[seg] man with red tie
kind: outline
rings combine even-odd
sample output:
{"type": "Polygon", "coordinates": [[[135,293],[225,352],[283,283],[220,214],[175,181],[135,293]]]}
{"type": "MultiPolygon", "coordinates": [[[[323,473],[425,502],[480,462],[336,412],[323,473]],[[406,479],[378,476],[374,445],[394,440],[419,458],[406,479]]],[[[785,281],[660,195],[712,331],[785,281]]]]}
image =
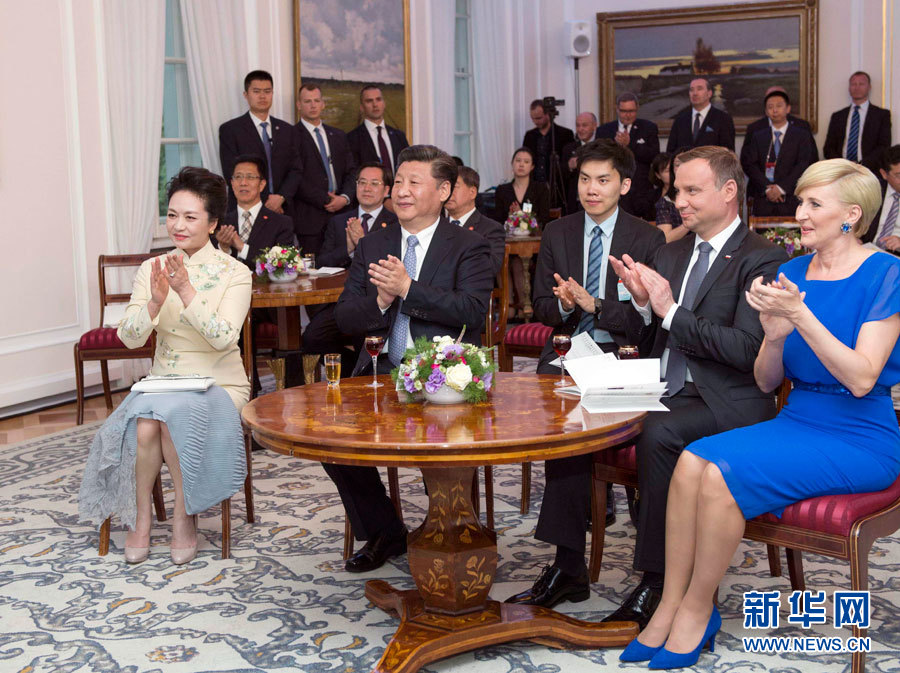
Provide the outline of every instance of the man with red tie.
{"type": "Polygon", "coordinates": [[[387,125],[384,120],[385,104],[380,86],[371,84],[363,87],[360,93],[360,110],[364,118],[363,123],[348,133],[347,138],[356,161],[359,165],[374,161],[382,162],[392,173],[396,170],[397,160],[401,151],[410,145],[403,131],[387,125]]]}

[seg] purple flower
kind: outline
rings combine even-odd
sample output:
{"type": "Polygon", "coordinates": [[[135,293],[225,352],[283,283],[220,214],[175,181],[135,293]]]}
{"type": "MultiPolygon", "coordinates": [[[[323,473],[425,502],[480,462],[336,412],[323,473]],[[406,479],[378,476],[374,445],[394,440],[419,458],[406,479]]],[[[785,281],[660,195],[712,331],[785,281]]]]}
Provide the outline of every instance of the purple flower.
{"type": "Polygon", "coordinates": [[[492,372],[485,372],[482,377],[482,381],[484,385],[484,390],[489,391],[491,387],[492,383],[492,372]]]}
{"type": "Polygon", "coordinates": [[[260,276],[263,274],[264,268],[262,264],[263,263],[257,262],[256,265],[256,271],[255,271],[258,276],[260,276]]]}
{"type": "Polygon", "coordinates": [[[792,256],[794,252],[794,245],[791,243],[787,243],[785,246],[786,253],[790,256],[792,256]]]}
{"type": "Polygon", "coordinates": [[[425,391],[431,394],[435,393],[445,382],[445,374],[439,369],[433,369],[428,379],[424,385],[425,391]]]}
{"type": "Polygon", "coordinates": [[[275,268],[274,265],[270,262],[266,262],[264,266],[266,270],[270,273],[274,272],[275,268]]]}
{"type": "Polygon", "coordinates": [[[452,344],[445,347],[443,352],[444,358],[449,358],[453,356],[460,358],[464,351],[464,347],[460,344],[452,344]]]}
{"type": "Polygon", "coordinates": [[[410,376],[405,376],[407,377],[403,377],[403,384],[406,390],[409,394],[413,394],[416,392],[415,387],[415,382],[414,378],[410,376]]]}

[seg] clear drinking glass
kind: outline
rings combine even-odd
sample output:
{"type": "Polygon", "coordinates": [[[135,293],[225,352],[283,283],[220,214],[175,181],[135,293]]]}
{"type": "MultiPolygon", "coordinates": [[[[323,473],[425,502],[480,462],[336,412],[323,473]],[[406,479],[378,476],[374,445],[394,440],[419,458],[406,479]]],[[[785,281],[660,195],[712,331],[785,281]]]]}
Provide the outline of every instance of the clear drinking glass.
{"type": "Polygon", "coordinates": [[[564,334],[558,334],[553,336],[553,340],[552,343],[554,350],[560,358],[560,364],[561,374],[560,381],[555,384],[555,387],[563,387],[566,385],[564,363],[565,359],[565,355],[571,348],[571,339],[570,335],[564,334]]]}
{"type": "Polygon", "coordinates": [[[336,386],[340,383],[341,361],[340,354],[333,353],[324,355],[325,375],[329,386],[336,386]]]}
{"type": "Polygon", "coordinates": [[[303,255],[304,265],[305,270],[310,271],[316,269],[316,259],[314,253],[308,253],[303,255]]]}
{"type": "Polygon", "coordinates": [[[374,388],[380,387],[383,385],[377,381],[377,358],[383,348],[385,340],[383,336],[367,336],[364,343],[367,353],[372,357],[373,371],[373,380],[371,384],[367,384],[368,386],[374,388]]]}

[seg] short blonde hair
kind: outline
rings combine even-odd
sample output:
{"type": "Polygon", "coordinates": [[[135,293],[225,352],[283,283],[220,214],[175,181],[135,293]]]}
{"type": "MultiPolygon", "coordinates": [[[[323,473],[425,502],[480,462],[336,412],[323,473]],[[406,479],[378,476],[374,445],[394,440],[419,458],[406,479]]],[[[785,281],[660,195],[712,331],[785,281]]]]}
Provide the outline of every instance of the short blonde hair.
{"type": "Polygon", "coordinates": [[[830,159],[816,162],[808,167],[797,182],[794,192],[797,196],[803,191],[810,188],[833,185],[841,202],[847,205],[858,205],[863,213],[858,221],[853,225],[852,232],[858,239],[866,233],[872,220],[881,206],[882,201],[880,183],[869,169],[859,164],[843,159],[830,159]]]}

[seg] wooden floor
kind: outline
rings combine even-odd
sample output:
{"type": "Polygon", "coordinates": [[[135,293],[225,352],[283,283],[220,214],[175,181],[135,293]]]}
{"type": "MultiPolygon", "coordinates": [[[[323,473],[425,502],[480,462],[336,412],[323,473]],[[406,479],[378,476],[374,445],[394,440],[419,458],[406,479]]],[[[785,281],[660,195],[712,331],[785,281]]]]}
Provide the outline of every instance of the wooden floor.
{"type": "MultiPolygon", "coordinates": [[[[23,415],[0,420],[0,445],[11,444],[75,427],[76,423],[76,402],[61,405],[23,415]]],[[[85,403],[84,422],[89,423],[107,418],[110,412],[106,408],[103,395],[88,399],[85,403]]],[[[112,395],[114,408],[129,392],[123,391],[112,395]]]]}

